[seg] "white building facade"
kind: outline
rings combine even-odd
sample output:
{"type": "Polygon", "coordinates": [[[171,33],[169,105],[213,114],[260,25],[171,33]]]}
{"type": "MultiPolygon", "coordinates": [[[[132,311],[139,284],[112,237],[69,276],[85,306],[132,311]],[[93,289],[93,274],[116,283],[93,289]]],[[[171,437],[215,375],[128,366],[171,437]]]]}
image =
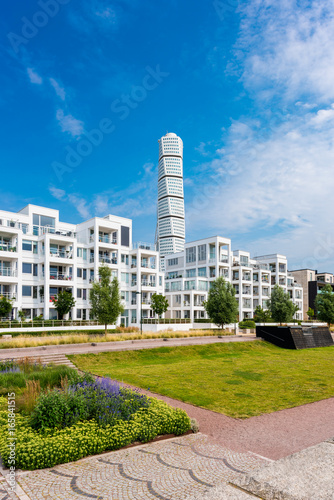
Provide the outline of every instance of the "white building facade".
{"type": "Polygon", "coordinates": [[[143,318],[154,317],[150,305],[150,300],[153,293],[163,294],[164,288],[164,276],[159,270],[159,255],[151,244],[132,244],[132,223],[130,219],[109,215],[103,218],[93,218],[77,225],[59,222],[59,211],[33,205],[29,205],[16,213],[0,211],[0,295],[13,299],[12,319],[17,319],[18,311],[22,309],[28,319],[43,315],[43,319],[56,319],[57,315],[52,299],[62,290],[70,290],[77,303],[68,316],[73,319],[90,319],[89,291],[94,280],[98,278],[98,269],[103,263],[112,269],[112,277],[118,277],[125,312],[118,321],[126,326],[140,324],[141,313],[143,318]]]}
{"type": "Polygon", "coordinates": [[[207,315],[203,306],[203,301],[207,299],[208,294],[211,284],[218,276],[222,276],[234,286],[239,307],[239,320],[252,318],[255,310],[259,304],[265,310],[273,287],[277,282],[289,294],[294,303],[298,305],[299,309],[295,316],[297,320],[302,320],[303,302],[303,289],[287,271],[287,258],[277,254],[258,257],[251,259],[249,251],[231,251],[231,240],[219,236],[187,243],[184,251],[165,257],[165,293],[170,305],[166,317],[182,319],[189,318],[193,321],[200,319],[207,319],[207,315]]]}
{"type": "Polygon", "coordinates": [[[163,270],[164,261],[163,257],[169,254],[183,251],[185,242],[185,218],[184,201],[183,178],[183,143],[180,137],[173,133],[168,133],[159,140],[158,190],[157,225],[156,241],[157,249],[159,250],[161,259],[161,267],[163,270]]]}

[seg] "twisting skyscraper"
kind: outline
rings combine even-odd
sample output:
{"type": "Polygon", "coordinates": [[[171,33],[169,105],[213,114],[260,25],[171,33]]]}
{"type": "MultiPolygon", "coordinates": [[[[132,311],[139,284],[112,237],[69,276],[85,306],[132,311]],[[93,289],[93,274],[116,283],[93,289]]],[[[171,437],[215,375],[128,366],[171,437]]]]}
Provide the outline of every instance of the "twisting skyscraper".
{"type": "Polygon", "coordinates": [[[157,226],[156,243],[161,257],[184,250],[185,236],[185,221],[183,179],[183,141],[174,133],[168,133],[159,140],[158,192],[157,226]]]}

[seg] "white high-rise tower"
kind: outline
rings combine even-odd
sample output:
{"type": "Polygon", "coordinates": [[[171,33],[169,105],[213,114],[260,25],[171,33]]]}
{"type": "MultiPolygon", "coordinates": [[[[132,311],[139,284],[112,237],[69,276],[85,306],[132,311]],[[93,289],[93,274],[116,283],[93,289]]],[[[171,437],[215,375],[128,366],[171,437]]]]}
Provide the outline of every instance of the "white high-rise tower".
{"type": "Polygon", "coordinates": [[[157,229],[156,239],[157,247],[160,253],[160,263],[166,255],[183,251],[185,242],[185,220],[184,202],[183,179],[183,141],[174,133],[168,133],[159,140],[158,192],[157,229]]]}

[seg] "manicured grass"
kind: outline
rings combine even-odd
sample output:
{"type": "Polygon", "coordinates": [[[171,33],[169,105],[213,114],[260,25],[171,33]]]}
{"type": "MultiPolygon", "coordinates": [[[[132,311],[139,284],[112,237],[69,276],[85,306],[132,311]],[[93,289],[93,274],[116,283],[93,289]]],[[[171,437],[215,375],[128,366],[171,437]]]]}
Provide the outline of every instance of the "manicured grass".
{"type": "Polygon", "coordinates": [[[245,418],[305,404],[334,396],[334,347],[299,350],[285,350],[261,341],[242,343],[214,344],[201,346],[167,347],[135,351],[115,352],[68,356],[79,368],[96,374],[110,377],[167,396],[237,418],[245,418]]]}

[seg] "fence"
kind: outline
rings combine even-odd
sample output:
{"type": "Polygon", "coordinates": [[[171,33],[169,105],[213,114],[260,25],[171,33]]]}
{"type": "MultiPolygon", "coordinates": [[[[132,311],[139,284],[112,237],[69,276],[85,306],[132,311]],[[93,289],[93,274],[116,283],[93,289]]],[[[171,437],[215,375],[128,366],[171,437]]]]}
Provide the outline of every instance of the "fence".
{"type": "Polygon", "coordinates": [[[74,326],[78,327],[87,326],[96,326],[100,324],[97,320],[93,320],[42,320],[22,321],[15,320],[11,321],[0,321],[0,329],[7,328],[9,329],[14,328],[33,328],[56,327],[63,327],[74,326]]]}

